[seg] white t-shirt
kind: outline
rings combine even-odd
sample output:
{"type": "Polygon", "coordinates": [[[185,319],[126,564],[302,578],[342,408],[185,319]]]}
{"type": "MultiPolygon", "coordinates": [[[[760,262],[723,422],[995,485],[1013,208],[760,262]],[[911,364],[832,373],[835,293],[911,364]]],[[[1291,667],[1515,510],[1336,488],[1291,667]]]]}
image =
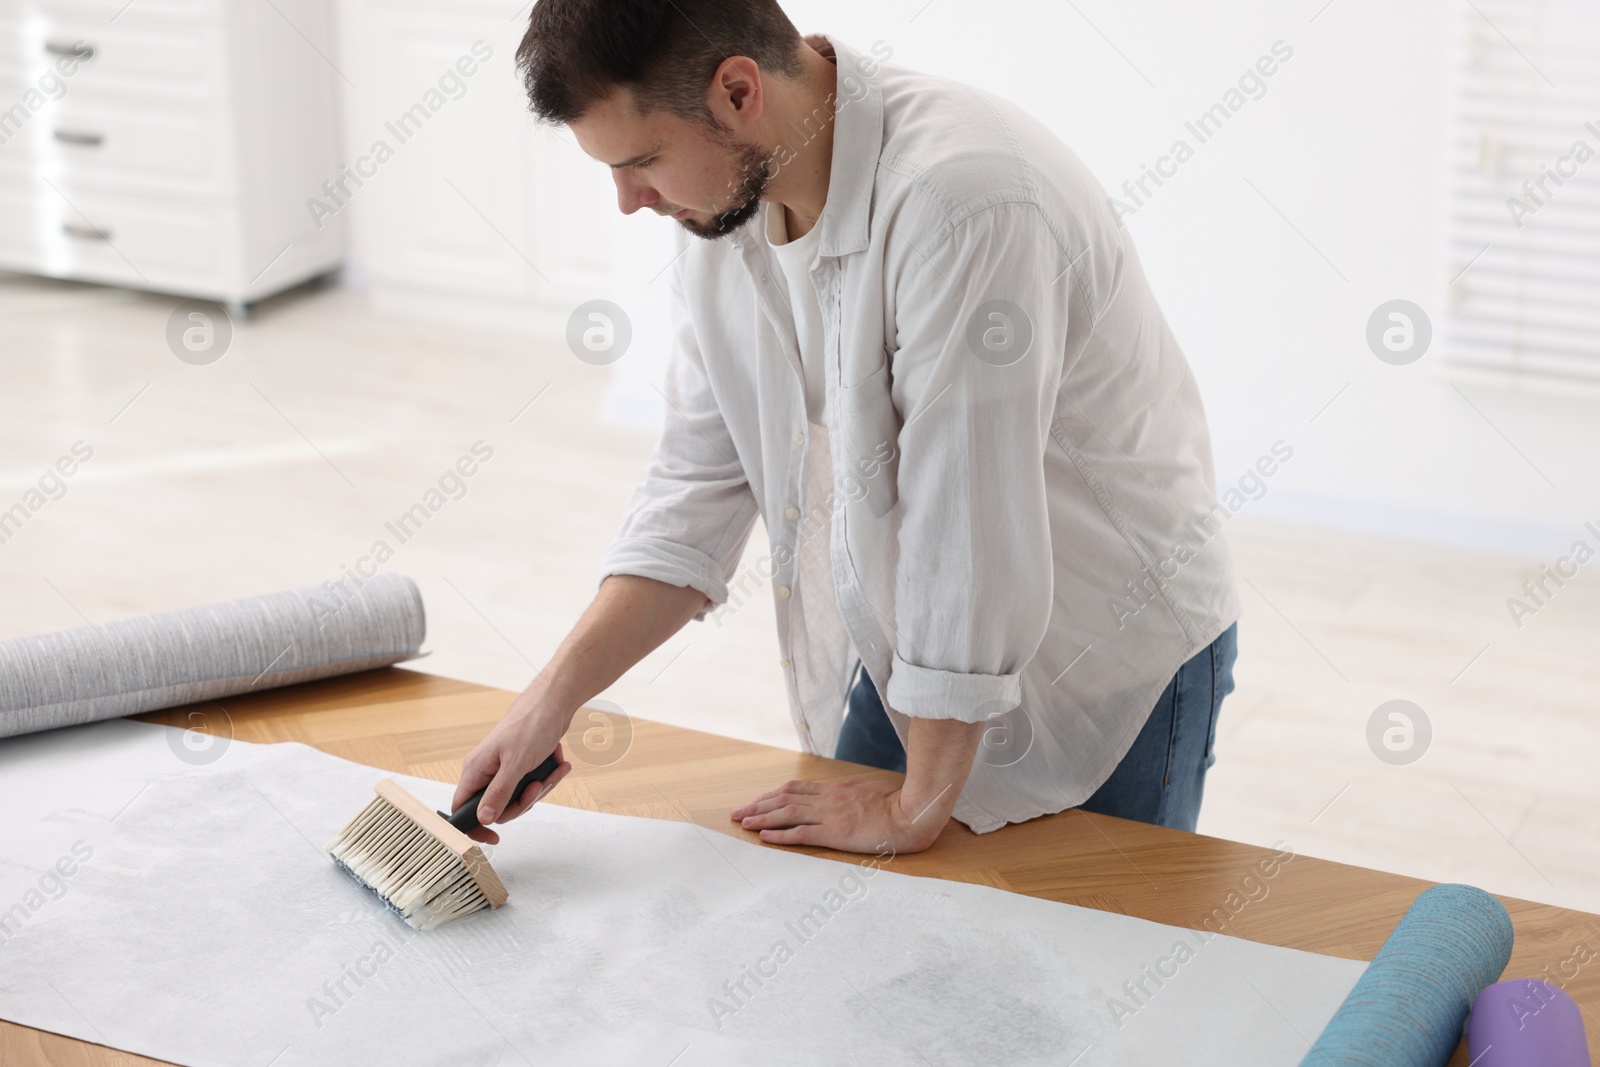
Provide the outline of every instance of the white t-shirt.
{"type": "Polygon", "coordinates": [[[825,398],[823,371],[823,327],[819,299],[808,271],[815,260],[821,232],[820,219],[802,238],[789,240],[783,205],[770,201],[766,208],[767,238],[784,274],[798,337],[798,347],[803,370],[808,422],[821,425],[825,398]]]}

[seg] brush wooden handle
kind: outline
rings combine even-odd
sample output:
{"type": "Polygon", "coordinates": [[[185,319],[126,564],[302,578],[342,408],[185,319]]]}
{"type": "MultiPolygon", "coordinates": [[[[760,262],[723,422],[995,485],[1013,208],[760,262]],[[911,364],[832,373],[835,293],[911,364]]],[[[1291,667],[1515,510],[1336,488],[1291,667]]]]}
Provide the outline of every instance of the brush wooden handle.
{"type": "MultiPolygon", "coordinates": [[[[447,816],[442,811],[437,813],[457,829],[465,833],[481,826],[477,816],[478,807],[487,789],[486,786],[476,792],[453,813],[447,816]]],[[[558,766],[558,759],[553,753],[537,767],[524,776],[517,784],[506,807],[510,808],[520,800],[525,790],[532,784],[546,779],[558,766]]]]}

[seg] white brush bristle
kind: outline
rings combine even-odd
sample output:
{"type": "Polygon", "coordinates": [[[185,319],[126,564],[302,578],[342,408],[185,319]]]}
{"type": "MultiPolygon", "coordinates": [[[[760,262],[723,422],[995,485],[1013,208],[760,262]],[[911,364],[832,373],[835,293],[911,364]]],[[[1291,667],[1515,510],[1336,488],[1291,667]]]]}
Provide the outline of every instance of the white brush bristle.
{"type": "Polygon", "coordinates": [[[424,930],[491,906],[462,858],[380,795],[369,802],[327,847],[337,864],[376,893],[414,929],[424,930]]]}

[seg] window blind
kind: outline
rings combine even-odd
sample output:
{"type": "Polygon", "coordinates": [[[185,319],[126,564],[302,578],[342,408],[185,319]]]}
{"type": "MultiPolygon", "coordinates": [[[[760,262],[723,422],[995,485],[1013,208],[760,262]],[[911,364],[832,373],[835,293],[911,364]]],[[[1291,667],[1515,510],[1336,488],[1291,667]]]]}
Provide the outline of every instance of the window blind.
{"type": "Polygon", "coordinates": [[[1493,380],[1502,384],[1588,393],[1600,387],[1600,5],[1592,0],[1456,0],[1457,44],[1455,114],[1450,136],[1446,319],[1439,362],[1448,375],[1493,380]]]}

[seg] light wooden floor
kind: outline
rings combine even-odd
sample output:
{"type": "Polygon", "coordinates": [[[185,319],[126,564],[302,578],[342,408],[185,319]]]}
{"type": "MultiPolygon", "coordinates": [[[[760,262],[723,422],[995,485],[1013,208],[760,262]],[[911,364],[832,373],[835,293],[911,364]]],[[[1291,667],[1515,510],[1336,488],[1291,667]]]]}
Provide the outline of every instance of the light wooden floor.
{"type": "MultiPolygon", "coordinates": [[[[428,607],[430,656],[417,667],[494,686],[521,688],[593,594],[596,566],[651,447],[649,436],[602,426],[597,416],[606,375],[557,346],[375,318],[356,294],[336,291],[286,296],[237,329],[230,353],[210,367],[184,365],[165,346],[170,299],[0,275],[0,510],[10,506],[74,440],[89,442],[95,457],[0,550],[0,638],[335,579],[379,538],[399,544],[383,525],[411,506],[479,439],[495,456],[384,568],[417,579],[428,607]]],[[[1519,631],[1504,608],[1539,562],[1276,526],[1240,516],[1227,527],[1244,578],[1238,689],[1225,705],[1201,832],[1436,880],[1460,880],[1521,897],[1600,912],[1600,586],[1580,575],[1519,631]],[[1367,748],[1366,721],[1378,704],[1400,697],[1422,706],[1434,725],[1428,754],[1410,766],[1387,766],[1367,748]]],[[[604,695],[644,718],[795,748],[783,702],[771,608],[758,599],[717,626],[694,623],[604,695]]]]}

